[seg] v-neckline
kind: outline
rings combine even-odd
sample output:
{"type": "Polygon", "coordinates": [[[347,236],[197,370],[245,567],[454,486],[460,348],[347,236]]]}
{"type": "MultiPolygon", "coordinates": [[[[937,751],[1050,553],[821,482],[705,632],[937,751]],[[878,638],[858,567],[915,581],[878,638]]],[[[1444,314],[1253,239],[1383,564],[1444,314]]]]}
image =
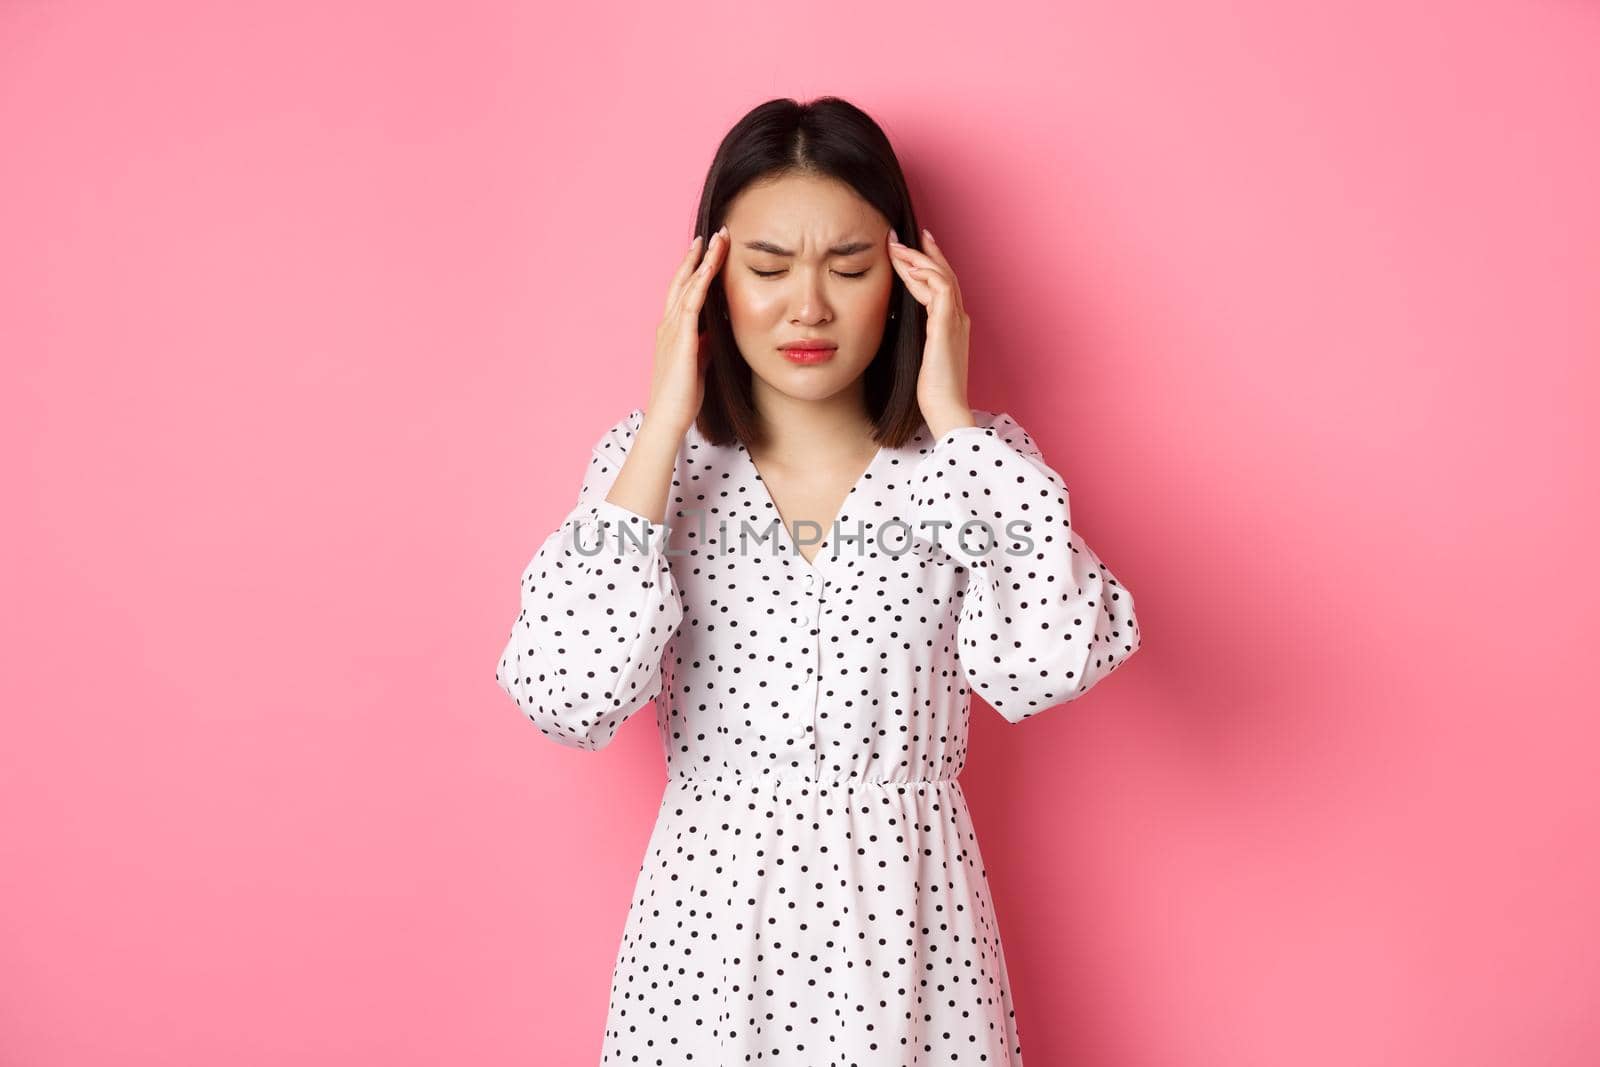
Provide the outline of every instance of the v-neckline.
{"type": "Polygon", "coordinates": [[[749,471],[753,475],[762,495],[776,517],[780,535],[789,554],[808,572],[816,573],[826,559],[824,552],[832,548],[834,531],[851,498],[866,481],[878,465],[887,448],[880,443],[869,461],[847,490],[836,513],[823,527],[824,538],[817,543],[815,559],[809,560],[800,552],[786,520],[772,495],[765,479],[744,443],[736,440],[735,444],[749,471]]]}

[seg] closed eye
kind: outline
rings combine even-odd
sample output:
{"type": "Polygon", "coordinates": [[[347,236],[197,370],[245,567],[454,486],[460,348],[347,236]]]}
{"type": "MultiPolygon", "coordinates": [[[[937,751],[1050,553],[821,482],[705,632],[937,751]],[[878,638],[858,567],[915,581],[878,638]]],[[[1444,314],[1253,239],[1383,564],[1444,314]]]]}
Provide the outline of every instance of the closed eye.
{"type": "MultiPolygon", "coordinates": [[[[773,271],[762,271],[751,268],[753,273],[760,277],[767,278],[774,277],[785,272],[781,270],[773,271]]],[[[842,277],[854,279],[860,278],[869,272],[870,268],[861,271],[852,273],[840,272],[833,272],[842,277]]]]}

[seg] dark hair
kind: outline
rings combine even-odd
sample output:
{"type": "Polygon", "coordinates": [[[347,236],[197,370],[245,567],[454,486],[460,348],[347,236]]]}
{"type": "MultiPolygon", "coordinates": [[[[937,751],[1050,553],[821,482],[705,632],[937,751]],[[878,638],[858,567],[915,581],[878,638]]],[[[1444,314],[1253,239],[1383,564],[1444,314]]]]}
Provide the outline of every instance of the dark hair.
{"type": "MultiPolygon", "coordinates": [[[[878,124],[862,110],[838,97],[824,96],[803,104],[788,98],[769,100],[747,113],[724,135],[706,177],[696,217],[695,233],[707,238],[721,226],[732,201],[749,185],[791,174],[827,176],[845,183],[886,218],[905,244],[920,248],[920,233],[907,184],[888,138],[878,124]]],[[[896,275],[892,284],[889,317],[881,347],[864,372],[865,401],[874,425],[873,438],[881,444],[896,448],[911,438],[923,421],[915,391],[926,333],[926,311],[896,275]]],[[[756,443],[761,437],[752,389],[752,371],[740,354],[733,335],[723,286],[715,283],[708,289],[699,324],[709,352],[705,368],[705,395],[696,423],[703,436],[713,444],[756,443]]]]}

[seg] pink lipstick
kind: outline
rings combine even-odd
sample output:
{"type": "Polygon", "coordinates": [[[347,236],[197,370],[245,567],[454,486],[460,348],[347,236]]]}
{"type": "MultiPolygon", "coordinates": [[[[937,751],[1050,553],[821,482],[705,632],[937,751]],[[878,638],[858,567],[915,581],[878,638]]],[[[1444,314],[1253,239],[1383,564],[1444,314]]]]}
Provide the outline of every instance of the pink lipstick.
{"type": "Polygon", "coordinates": [[[825,362],[833,357],[837,348],[835,343],[819,339],[810,339],[787,342],[779,347],[787,359],[793,363],[809,365],[825,362]]]}

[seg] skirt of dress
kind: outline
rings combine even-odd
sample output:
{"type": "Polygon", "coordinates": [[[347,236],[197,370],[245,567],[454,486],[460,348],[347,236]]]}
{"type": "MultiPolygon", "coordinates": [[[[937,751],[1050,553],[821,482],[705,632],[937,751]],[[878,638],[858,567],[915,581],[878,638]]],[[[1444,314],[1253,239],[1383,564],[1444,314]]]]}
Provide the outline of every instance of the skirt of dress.
{"type": "Polygon", "coordinates": [[[833,782],[762,775],[714,778],[671,776],[641,866],[616,960],[601,1063],[723,1067],[749,1063],[793,1064],[797,1067],[915,1067],[972,1064],[1021,1067],[1020,1045],[998,924],[969,810],[957,778],[833,782]]]}

